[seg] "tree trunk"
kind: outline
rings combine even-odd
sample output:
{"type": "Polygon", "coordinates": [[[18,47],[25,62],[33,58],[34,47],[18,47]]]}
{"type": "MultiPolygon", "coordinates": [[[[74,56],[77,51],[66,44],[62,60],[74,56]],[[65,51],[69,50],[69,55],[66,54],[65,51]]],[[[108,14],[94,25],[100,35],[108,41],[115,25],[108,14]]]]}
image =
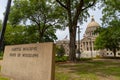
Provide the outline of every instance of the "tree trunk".
{"type": "Polygon", "coordinates": [[[116,49],[113,49],[114,57],[116,57],[116,49]]]}
{"type": "Polygon", "coordinates": [[[70,48],[69,56],[69,60],[73,62],[77,61],[76,60],[76,43],[75,45],[76,39],[76,27],[75,26],[71,26],[73,27],[69,28],[70,37],[69,50],[70,48]]]}
{"type": "Polygon", "coordinates": [[[43,35],[44,37],[44,32],[39,32],[39,42],[42,42],[40,43],[44,42],[43,35]]]}

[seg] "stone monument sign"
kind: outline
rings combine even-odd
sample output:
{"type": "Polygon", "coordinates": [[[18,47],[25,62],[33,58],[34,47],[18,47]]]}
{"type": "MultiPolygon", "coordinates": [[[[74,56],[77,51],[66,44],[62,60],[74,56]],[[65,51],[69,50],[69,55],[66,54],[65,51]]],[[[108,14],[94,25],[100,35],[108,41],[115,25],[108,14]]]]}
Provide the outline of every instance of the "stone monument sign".
{"type": "Polygon", "coordinates": [[[37,43],[33,44],[28,44],[18,45],[6,46],[5,48],[3,60],[1,72],[2,72],[2,74],[12,78],[14,80],[54,80],[54,68],[55,70],[54,65],[55,67],[54,60],[54,55],[55,57],[54,50],[54,44],[52,43],[37,43]]]}

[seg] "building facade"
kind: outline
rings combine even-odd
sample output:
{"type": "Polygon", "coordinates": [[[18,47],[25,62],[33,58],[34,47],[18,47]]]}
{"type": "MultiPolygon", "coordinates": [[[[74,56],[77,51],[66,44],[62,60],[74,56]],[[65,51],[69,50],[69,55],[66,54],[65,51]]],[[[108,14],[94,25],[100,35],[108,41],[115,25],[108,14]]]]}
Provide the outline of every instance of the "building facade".
{"type": "MultiPolygon", "coordinates": [[[[94,44],[96,37],[100,34],[94,33],[95,30],[100,27],[100,25],[96,22],[94,18],[92,16],[91,21],[87,26],[86,31],[85,31],[83,39],[82,39],[78,42],[77,40],[76,43],[76,47],[77,45],[76,51],[79,47],[80,44],[80,50],[81,54],[80,57],[87,58],[101,56],[113,56],[114,55],[113,52],[105,49],[103,50],[95,50],[94,48],[94,44]]],[[[60,40],[56,42],[56,45],[61,46],[59,45],[63,45],[65,50],[66,55],[69,55],[69,50],[70,52],[69,47],[69,40],[66,38],[62,39],[64,40],[60,40]]],[[[120,56],[120,51],[117,51],[116,56],[120,56]]]]}
{"type": "MultiPolygon", "coordinates": [[[[96,22],[94,18],[92,16],[91,21],[87,26],[86,31],[85,31],[83,39],[80,41],[80,45],[81,49],[80,47],[81,57],[94,57],[99,56],[99,52],[101,52],[99,50],[95,50],[94,48],[94,44],[95,40],[98,35],[99,34],[95,34],[94,31],[101,26],[96,22]]],[[[78,44],[77,43],[77,45],[78,45],[78,44]]]]}

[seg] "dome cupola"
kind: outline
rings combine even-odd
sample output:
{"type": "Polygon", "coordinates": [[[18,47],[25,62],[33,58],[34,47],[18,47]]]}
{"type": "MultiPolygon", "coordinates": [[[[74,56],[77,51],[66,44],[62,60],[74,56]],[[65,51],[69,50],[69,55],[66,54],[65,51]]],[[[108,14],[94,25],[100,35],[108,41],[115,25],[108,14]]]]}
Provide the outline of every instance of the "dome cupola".
{"type": "Polygon", "coordinates": [[[95,20],[93,16],[92,15],[91,22],[87,25],[87,29],[89,27],[100,27],[100,26],[95,20]]]}
{"type": "Polygon", "coordinates": [[[97,28],[101,27],[100,26],[95,20],[93,16],[92,15],[91,21],[87,26],[87,30],[86,28],[85,35],[88,36],[96,36],[96,34],[94,34],[94,32],[97,28]]]}

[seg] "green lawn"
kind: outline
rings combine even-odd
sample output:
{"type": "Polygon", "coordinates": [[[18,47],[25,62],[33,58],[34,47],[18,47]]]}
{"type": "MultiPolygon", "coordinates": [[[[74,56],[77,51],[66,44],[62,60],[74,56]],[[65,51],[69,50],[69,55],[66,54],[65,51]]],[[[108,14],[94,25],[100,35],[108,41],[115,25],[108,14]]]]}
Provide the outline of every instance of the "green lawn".
{"type": "MultiPolygon", "coordinates": [[[[112,60],[107,59],[105,60],[93,60],[85,61],[81,61],[77,63],[60,63],[58,64],[57,62],[56,67],[55,80],[120,80],[120,60],[114,60],[116,59],[112,60]]],[[[1,76],[0,75],[0,80],[10,80],[6,78],[4,78],[1,76]]]]}
{"type": "Polygon", "coordinates": [[[0,76],[0,80],[9,80],[11,79],[5,78],[0,76]]]}
{"type": "Polygon", "coordinates": [[[54,80],[120,80],[120,60],[112,60],[106,59],[108,60],[95,60],[85,61],[81,61],[78,63],[74,63],[58,64],[56,66],[56,79],[54,80]]]}
{"type": "MultiPolygon", "coordinates": [[[[0,80],[11,80],[9,79],[4,77],[0,75],[0,80]]],[[[0,72],[1,70],[1,65],[0,67],[0,72]]]]}

